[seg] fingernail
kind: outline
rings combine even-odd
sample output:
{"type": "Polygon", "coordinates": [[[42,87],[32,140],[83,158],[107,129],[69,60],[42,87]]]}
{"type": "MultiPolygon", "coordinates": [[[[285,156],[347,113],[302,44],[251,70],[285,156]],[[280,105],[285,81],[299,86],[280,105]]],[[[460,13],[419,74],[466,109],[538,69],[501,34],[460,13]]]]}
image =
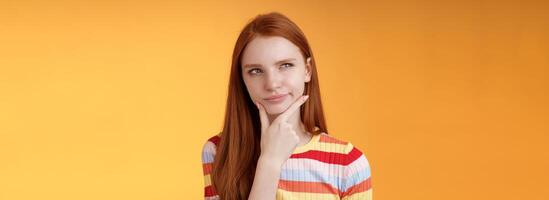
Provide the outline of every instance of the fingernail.
{"type": "Polygon", "coordinates": [[[309,97],[309,95],[305,95],[303,98],[303,100],[307,100],[309,97]]]}

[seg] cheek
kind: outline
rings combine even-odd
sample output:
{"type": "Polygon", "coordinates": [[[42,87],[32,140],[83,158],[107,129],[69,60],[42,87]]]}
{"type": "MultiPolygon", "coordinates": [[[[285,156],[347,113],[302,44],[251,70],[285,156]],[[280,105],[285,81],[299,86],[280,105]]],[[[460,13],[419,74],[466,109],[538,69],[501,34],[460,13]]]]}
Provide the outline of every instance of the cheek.
{"type": "Polygon", "coordinates": [[[248,80],[246,82],[245,80],[246,88],[251,98],[254,99],[258,97],[260,92],[261,92],[260,90],[261,88],[260,83],[254,82],[256,81],[248,80]]]}
{"type": "Polygon", "coordinates": [[[291,89],[294,94],[294,96],[300,96],[300,94],[303,94],[305,83],[303,79],[301,78],[297,78],[296,76],[296,79],[294,79],[287,84],[291,89]]]}

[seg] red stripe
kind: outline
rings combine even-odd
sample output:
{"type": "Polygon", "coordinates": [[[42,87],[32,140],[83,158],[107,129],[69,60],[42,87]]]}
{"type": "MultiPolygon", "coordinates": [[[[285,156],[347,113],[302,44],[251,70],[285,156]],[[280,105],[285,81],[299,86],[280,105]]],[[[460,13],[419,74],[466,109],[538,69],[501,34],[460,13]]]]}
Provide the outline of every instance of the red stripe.
{"type": "Polygon", "coordinates": [[[369,190],[371,187],[371,179],[369,178],[360,183],[355,185],[350,188],[345,192],[341,195],[344,197],[345,196],[349,196],[354,194],[357,193],[363,192],[369,190]]]}
{"type": "Polygon", "coordinates": [[[340,192],[339,190],[333,187],[329,184],[321,182],[313,182],[295,181],[279,180],[278,188],[284,190],[294,192],[320,193],[337,194],[341,193],[340,192]]]}
{"type": "Polygon", "coordinates": [[[209,197],[217,195],[215,191],[211,185],[206,187],[205,186],[204,192],[205,190],[205,197],[209,197]]]}
{"type": "Polygon", "coordinates": [[[203,165],[203,175],[206,175],[211,173],[212,169],[212,163],[206,163],[204,164],[203,165]]]}
{"type": "Polygon", "coordinates": [[[353,162],[357,159],[363,155],[363,154],[360,150],[355,147],[353,147],[353,149],[348,155],[348,164],[353,162]]]}
{"type": "Polygon", "coordinates": [[[214,136],[207,140],[212,142],[217,146],[218,146],[220,139],[221,138],[217,135],[214,136]]]}
{"type": "Polygon", "coordinates": [[[321,162],[332,164],[347,165],[351,163],[360,157],[363,154],[357,148],[353,148],[352,151],[347,154],[336,153],[332,152],[328,152],[313,150],[302,153],[297,154],[293,154],[290,158],[307,158],[317,160],[321,162]]]}
{"type": "Polygon", "coordinates": [[[326,143],[331,143],[336,144],[347,145],[347,142],[345,142],[341,141],[329,136],[325,135],[321,135],[319,142],[326,143]]]}

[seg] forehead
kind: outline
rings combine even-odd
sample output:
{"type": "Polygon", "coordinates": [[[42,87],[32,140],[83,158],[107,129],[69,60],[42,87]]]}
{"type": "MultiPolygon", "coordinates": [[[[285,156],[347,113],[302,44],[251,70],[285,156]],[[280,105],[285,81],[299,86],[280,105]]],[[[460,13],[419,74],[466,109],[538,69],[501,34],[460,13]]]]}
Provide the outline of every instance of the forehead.
{"type": "Polygon", "coordinates": [[[302,59],[301,53],[298,47],[288,40],[282,37],[278,36],[259,36],[250,41],[245,48],[241,59],[242,65],[249,64],[272,64],[277,61],[288,58],[302,59]]]}

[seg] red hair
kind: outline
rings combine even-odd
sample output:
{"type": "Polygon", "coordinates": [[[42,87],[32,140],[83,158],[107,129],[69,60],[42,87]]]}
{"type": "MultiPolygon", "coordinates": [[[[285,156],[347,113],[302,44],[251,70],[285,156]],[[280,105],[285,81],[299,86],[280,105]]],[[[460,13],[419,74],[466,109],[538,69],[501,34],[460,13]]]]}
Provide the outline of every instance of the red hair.
{"type": "Polygon", "coordinates": [[[280,13],[273,12],[266,14],[258,15],[243,28],[237,40],[233,53],[229,82],[228,95],[223,129],[220,135],[220,141],[217,148],[212,170],[212,185],[217,194],[224,200],[232,200],[247,199],[249,195],[254,178],[256,166],[260,153],[260,143],[261,131],[259,113],[251,98],[245,86],[242,75],[241,62],[242,53],[248,43],[258,36],[280,36],[290,41],[300,49],[304,59],[310,58],[311,81],[305,83],[304,93],[309,96],[309,100],[300,107],[301,119],[307,132],[317,135],[323,132],[328,133],[323,112],[315,61],[309,44],[303,33],[295,23],[280,13]]]}

